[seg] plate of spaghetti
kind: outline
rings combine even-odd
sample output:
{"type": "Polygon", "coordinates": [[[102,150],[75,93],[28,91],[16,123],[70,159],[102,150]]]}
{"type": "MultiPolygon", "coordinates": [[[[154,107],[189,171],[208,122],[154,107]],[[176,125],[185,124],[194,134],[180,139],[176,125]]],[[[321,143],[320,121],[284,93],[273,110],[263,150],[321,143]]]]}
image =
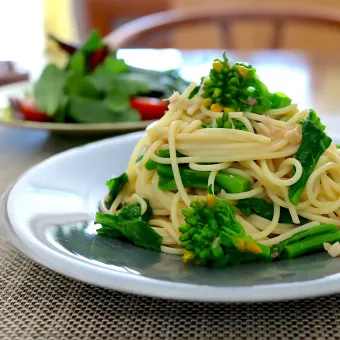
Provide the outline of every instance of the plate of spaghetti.
{"type": "Polygon", "coordinates": [[[340,229],[340,150],[336,143],[339,139],[330,136],[313,108],[301,109],[284,93],[272,93],[259,78],[253,66],[242,62],[231,62],[224,53],[222,58],[214,60],[209,74],[203,77],[200,84],[191,83],[183,93],[175,92],[169,99],[168,112],[145,131],[101,141],[57,155],[32,168],[17,181],[4,197],[1,205],[5,233],[16,247],[38,262],[54,270],[77,279],[111,289],[159,297],[203,301],[262,301],[308,297],[339,292],[340,276],[340,229]]]}

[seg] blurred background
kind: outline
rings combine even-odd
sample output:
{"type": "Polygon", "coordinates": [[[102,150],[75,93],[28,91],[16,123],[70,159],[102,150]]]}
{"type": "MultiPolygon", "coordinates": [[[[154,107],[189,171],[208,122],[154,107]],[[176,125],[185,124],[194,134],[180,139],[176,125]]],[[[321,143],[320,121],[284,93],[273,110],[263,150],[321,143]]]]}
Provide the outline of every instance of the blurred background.
{"type": "MultiPolygon", "coordinates": [[[[65,56],[56,43],[46,38],[49,33],[67,42],[82,42],[93,29],[97,29],[102,37],[111,36],[109,45],[114,48],[127,47],[137,48],[144,47],[154,48],[207,49],[245,50],[250,51],[279,49],[284,50],[302,50],[329,56],[340,51],[340,0],[297,0],[293,1],[269,0],[111,0],[0,0],[0,61],[15,61],[22,70],[28,70],[33,80],[38,77],[48,57],[61,64],[65,61],[65,56]],[[164,11],[194,13],[189,21],[187,17],[181,22],[189,25],[179,25],[178,19],[161,31],[156,27],[152,30],[152,35],[138,34],[147,26],[157,26],[173,21],[174,17],[165,13],[161,18],[151,17],[137,21],[136,19],[164,11]],[[275,3],[283,5],[287,13],[278,19],[272,15],[260,14],[275,3]],[[119,32],[119,28],[131,21],[135,23],[129,28],[119,32]],[[207,14],[208,18],[200,17],[196,20],[191,20],[198,12],[207,14]],[[248,14],[246,20],[239,20],[242,13],[248,14]],[[311,16],[311,20],[301,20],[305,17],[311,16]],[[323,10],[319,12],[319,5],[323,10]]],[[[267,59],[261,56],[260,60],[250,60],[261,67],[261,75],[269,84],[274,83],[271,63],[275,64],[277,74],[282,78],[280,84],[285,84],[289,87],[294,87],[303,98],[307,98],[307,84],[309,84],[310,70],[306,68],[308,61],[302,56],[295,54],[293,62],[289,62],[285,53],[275,57],[271,55],[267,59]],[[291,83],[292,72],[298,81],[291,83]],[[283,59],[289,65],[289,69],[282,64],[283,59]]],[[[160,69],[178,67],[181,61],[178,53],[167,53],[165,58],[147,58],[146,53],[142,59],[138,54],[126,54],[122,51],[121,55],[130,65],[149,68],[152,61],[152,67],[160,69]],[[134,60],[138,60],[138,65],[134,65],[134,60]]],[[[312,87],[331,94],[334,89],[334,79],[339,79],[340,69],[329,64],[326,71],[317,58],[313,65],[313,73],[318,80],[320,73],[328,72],[331,76],[325,78],[322,90],[313,82],[312,87]]],[[[184,70],[186,78],[197,81],[200,73],[190,65],[184,70]]],[[[194,58],[198,55],[193,54],[190,60],[190,64],[195,64],[194,58]]],[[[281,11],[278,7],[273,13],[281,11]]],[[[204,53],[199,53],[200,59],[204,53]]],[[[195,63],[202,63],[201,59],[195,63]]]]}
{"type": "MultiPolygon", "coordinates": [[[[56,52],[55,45],[49,41],[44,45],[46,33],[51,33],[67,41],[79,41],[84,39],[91,30],[95,27],[104,37],[124,23],[149,14],[174,9],[189,9],[210,8],[214,6],[219,6],[221,11],[228,11],[224,7],[236,1],[232,0],[90,0],[0,0],[0,41],[1,45],[0,58],[14,60],[29,55],[33,52],[45,47],[49,53],[56,52]]],[[[163,33],[157,40],[157,33],[150,42],[139,40],[135,47],[143,47],[147,46],[157,48],[169,47],[182,48],[220,48],[218,25],[214,23],[210,23],[202,21],[192,27],[186,27],[163,33]]],[[[324,49],[328,51],[340,50],[340,31],[333,27],[318,26],[313,23],[302,23],[297,21],[285,24],[282,48],[317,49],[324,49]]],[[[263,20],[255,25],[251,19],[246,21],[234,23],[230,29],[233,36],[234,47],[242,49],[267,48],[268,39],[272,31],[271,23],[263,20]]],[[[308,9],[316,5],[322,5],[331,11],[340,9],[340,0],[296,0],[292,2],[285,1],[287,7],[302,6],[308,9]]],[[[260,7],[265,8],[267,4],[277,2],[276,0],[237,0],[237,4],[256,4],[260,7]]]]}

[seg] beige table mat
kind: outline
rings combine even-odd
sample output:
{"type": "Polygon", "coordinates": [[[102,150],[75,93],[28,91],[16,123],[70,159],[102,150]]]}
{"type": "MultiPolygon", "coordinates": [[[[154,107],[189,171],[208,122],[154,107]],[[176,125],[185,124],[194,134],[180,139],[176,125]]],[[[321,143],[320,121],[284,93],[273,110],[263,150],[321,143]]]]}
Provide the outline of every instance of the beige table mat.
{"type": "Polygon", "coordinates": [[[253,304],[210,304],[170,301],[124,294],[95,287],[72,280],[42,267],[23,256],[0,235],[0,339],[102,339],[127,340],[144,339],[193,339],[197,340],[216,339],[243,339],[280,340],[284,339],[305,340],[313,339],[340,340],[340,295],[314,299],[275,303],[253,304]]]}

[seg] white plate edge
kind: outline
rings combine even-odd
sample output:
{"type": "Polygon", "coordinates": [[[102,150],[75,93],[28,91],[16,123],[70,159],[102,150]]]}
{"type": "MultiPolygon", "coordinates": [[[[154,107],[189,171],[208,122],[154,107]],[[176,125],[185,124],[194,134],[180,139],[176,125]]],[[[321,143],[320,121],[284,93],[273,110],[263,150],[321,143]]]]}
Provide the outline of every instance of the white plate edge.
{"type": "MultiPolygon", "coordinates": [[[[193,285],[132,276],[126,277],[127,274],[120,273],[88,263],[83,263],[66,255],[61,255],[50,248],[44,245],[44,250],[54,261],[49,260],[47,256],[41,256],[16,234],[10,225],[9,219],[5,225],[5,233],[14,246],[33,260],[52,270],[75,279],[88,283],[106,288],[113,289],[127,293],[140,294],[153,297],[182,300],[213,302],[249,302],[274,301],[292,299],[299,299],[324,295],[340,292],[340,273],[321,279],[302,282],[277,284],[248,287],[221,287],[198,285],[193,285]],[[72,262],[72,265],[80,267],[79,272],[72,270],[68,262],[72,262]],[[90,271],[93,275],[91,278],[87,275],[90,271]],[[112,279],[116,281],[112,286],[112,279]],[[103,280],[98,282],[98,278],[103,280]]],[[[68,150],[53,156],[36,165],[23,174],[13,186],[8,191],[3,197],[1,203],[3,214],[8,214],[7,209],[11,194],[13,193],[17,183],[25,179],[37,167],[51,160],[55,160],[63,156],[68,153],[72,153],[77,149],[93,147],[103,144],[109,143],[114,139],[123,139],[138,135],[142,136],[145,132],[139,132],[106,139],[68,150]]],[[[335,137],[333,133],[334,137],[340,139],[339,135],[335,137]]]]}

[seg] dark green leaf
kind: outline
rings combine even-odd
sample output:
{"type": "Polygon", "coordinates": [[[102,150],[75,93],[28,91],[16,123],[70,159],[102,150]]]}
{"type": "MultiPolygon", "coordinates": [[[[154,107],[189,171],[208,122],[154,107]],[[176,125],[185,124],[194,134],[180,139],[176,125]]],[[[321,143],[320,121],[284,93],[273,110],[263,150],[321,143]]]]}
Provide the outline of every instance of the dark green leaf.
{"type": "Polygon", "coordinates": [[[244,124],[243,122],[235,120],[234,122],[234,126],[236,130],[248,131],[248,130],[244,124]]]}
{"type": "Polygon", "coordinates": [[[123,187],[129,180],[129,179],[126,173],[123,173],[123,174],[115,178],[113,178],[107,181],[106,184],[107,185],[109,189],[109,193],[107,202],[106,202],[108,206],[111,206],[113,202],[123,187]]]}
{"type": "Polygon", "coordinates": [[[65,122],[67,115],[69,102],[69,98],[68,97],[64,95],[61,99],[60,102],[60,104],[54,118],[54,121],[58,123],[62,123],[65,122]]]}
{"type": "Polygon", "coordinates": [[[105,43],[104,42],[101,38],[98,32],[99,31],[92,31],[90,35],[87,40],[81,48],[81,52],[82,51],[87,54],[93,53],[94,52],[105,47],[105,43]]]}
{"type": "Polygon", "coordinates": [[[199,92],[201,86],[196,86],[189,95],[188,98],[191,99],[199,92]]]}
{"type": "Polygon", "coordinates": [[[74,96],[78,96],[87,98],[92,99],[98,99],[102,96],[101,92],[97,90],[91,82],[85,77],[83,77],[78,75],[74,75],[69,77],[68,76],[65,88],[65,93],[69,96],[73,97],[74,96]]]}
{"type": "Polygon", "coordinates": [[[68,64],[67,69],[75,75],[81,76],[85,74],[87,69],[86,64],[86,58],[83,52],[79,50],[71,56],[71,57],[68,64]]]}
{"type": "Polygon", "coordinates": [[[117,215],[114,215],[97,213],[96,218],[96,222],[102,225],[103,227],[97,230],[98,233],[104,235],[112,237],[123,237],[137,245],[145,248],[152,249],[159,252],[162,241],[162,237],[149,226],[146,221],[152,214],[152,210],[147,201],[148,209],[144,216],[144,220],[141,216],[141,209],[139,204],[134,204],[123,208],[121,212],[117,215]]]}
{"type": "Polygon", "coordinates": [[[34,95],[36,103],[40,110],[46,113],[47,115],[52,116],[56,113],[60,104],[61,99],[64,94],[64,90],[66,79],[66,75],[63,71],[53,64],[46,65],[46,67],[34,87],[34,95]]]}
{"type": "Polygon", "coordinates": [[[148,221],[152,218],[153,214],[153,210],[148,199],[144,198],[144,199],[147,204],[147,209],[143,215],[142,214],[142,219],[146,222],[150,222],[148,221]]]}
{"type": "Polygon", "coordinates": [[[89,79],[96,88],[101,91],[108,92],[113,89],[120,92],[124,93],[129,96],[134,96],[140,94],[147,94],[150,90],[148,84],[142,80],[134,78],[134,75],[130,74],[118,74],[118,75],[99,72],[95,72],[89,76],[89,79]]]}
{"type": "MultiPolygon", "coordinates": [[[[249,216],[255,214],[269,220],[273,220],[274,210],[274,205],[270,203],[263,199],[255,198],[250,198],[246,199],[242,199],[237,202],[236,206],[245,216],[249,216]]],[[[293,224],[293,222],[289,210],[281,207],[280,212],[280,216],[279,223],[293,224]]],[[[308,220],[302,217],[299,217],[300,221],[300,224],[305,224],[308,220]]]]}
{"type": "Polygon", "coordinates": [[[292,101],[288,96],[283,93],[275,92],[277,93],[273,93],[272,98],[272,109],[276,109],[285,107],[290,105],[292,101]]]}
{"type": "Polygon", "coordinates": [[[127,72],[127,66],[124,60],[120,59],[116,59],[111,56],[108,56],[104,61],[102,64],[97,67],[96,72],[105,72],[115,74],[123,73],[127,72]]]}
{"type": "Polygon", "coordinates": [[[112,111],[117,112],[122,112],[128,110],[130,107],[129,96],[122,92],[117,90],[113,89],[107,95],[106,99],[105,99],[108,106],[112,111]]]}
{"type": "Polygon", "coordinates": [[[82,123],[100,123],[119,122],[136,121],[140,120],[140,116],[138,112],[132,109],[131,108],[123,112],[119,112],[119,113],[112,111],[105,101],[97,100],[93,100],[79,97],[75,97],[71,98],[69,106],[69,116],[77,122],[82,123]]]}
{"type": "Polygon", "coordinates": [[[300,121],[302,125],[309,121],[315,125],[320,128],[321,131],[325,131],[325,125],[322,124],[320,118],[319,118],[314,110],[310,109],[309,112],[309,114],[307,120],[300,121]]]}
{"type": "MultiPolygon", "coordinates": [[[[313,110],[310,110],[307,120],[303,121],[302,138],[301,144],[295,156],[296,159],[300,161],[303,170],[302,175],[298,181],[289,188],[289,199],[294,205],[298,204],[308,179],[314,170],[317,163],[320,157],[327,149],[331,143],[331,138],[327,136],[324,132],[325,127],[321,123],[319,118],[313,110]]],[[[295,168],[293,168],[293,175],[295,172],[295,168]]]]}

